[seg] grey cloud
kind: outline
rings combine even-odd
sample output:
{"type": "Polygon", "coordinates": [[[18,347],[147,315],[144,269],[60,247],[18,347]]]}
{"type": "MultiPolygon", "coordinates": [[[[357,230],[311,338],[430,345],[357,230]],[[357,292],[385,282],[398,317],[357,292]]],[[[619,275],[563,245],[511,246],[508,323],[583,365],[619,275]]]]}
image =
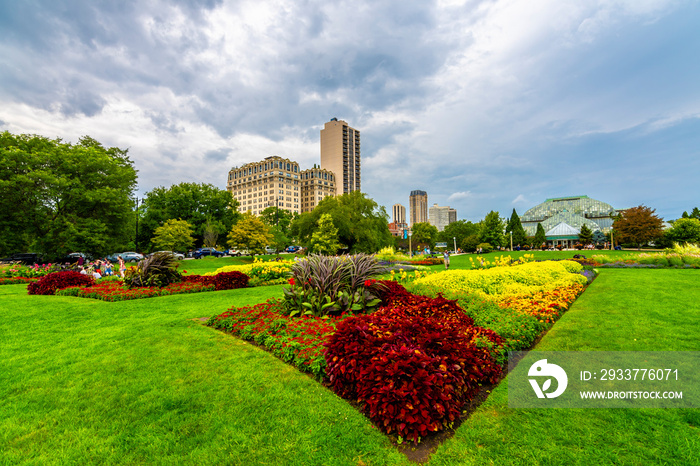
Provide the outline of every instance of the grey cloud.
{"type": "Polygon", "coordinates": [[[228,158],[230,151],[229,149],[220,149],[218,150],[211,150],[206,152],[204,157],[205,161],[216,162],[220,162],[224,161],[228,158]]]}

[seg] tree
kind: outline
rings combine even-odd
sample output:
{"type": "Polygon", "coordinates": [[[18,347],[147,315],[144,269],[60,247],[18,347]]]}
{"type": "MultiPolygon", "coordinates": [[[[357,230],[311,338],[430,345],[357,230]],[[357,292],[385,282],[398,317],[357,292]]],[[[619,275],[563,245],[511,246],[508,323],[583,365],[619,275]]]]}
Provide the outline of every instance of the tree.
{"type": "Polygon", "coordinates": [[[586,245],[592,243],[593,239],[593,231],[585,224],[584,223],[581,227],[579,235],[579,241],[584,245],[586,245]]]}
{"type": "Polygon", "coordinates": [[[319,220],[317,228],[312,235],[309,248],[313,252],[318,254],[333,255],[337,253],[337,251],[343,247],[338,241],[338,229],[334,226],[332,217],[328,214],[322,214],[319,220]]]}
{"type": "Polygon", "coordinates": [[[618,215],[613,224],[613,228],[616,241],[623,243],[631,243],[635,244],[639,247],[662,236],[662,219],[654,214],[655,210],[645,206],[641,205],[623,211],[618,215]]]}
{"type": "Polygon", "coordinates": [[[534,247],[540,248],[542,245],[546,243],[546,233],[541,223],[538,223],[537,226],[536,233],[534,239],[534,247]]]}
{"type": "Polygon", "coordinates": [[[700,243],[700,220],[691,217],[678,219],[674,222],[672,228],[667,231],[665,235],[669,241],[680,243],[700,243]]]}
{"type": "Polygon", "coordinates": [[[506,226],[505,232],[506,234],[506,241],[510,241],[509,235],[512,231],[512,245],[522,245],[526,244],[527,235],[522,225],[520,218],[517,213],[515,209],[513,209],[511,216],[506,226]]]}
{"type": "Polygon", "coordinates": [[[217,244],[218,238],[224,227],[220,222],[213,221],[209,218],[206,223],[203,230],[203,245],[206,247],[215,247],[217,244]]]}
{"type": "Polygon", "coordinates": [[[469,221],[460,220],[451,223],[446,226],[443,231],[439,232],[436,239],[438,241],[445,242],[449,245],[453,244],[455,238],[457,243],[461,247],[462,242],[471,235],[477,234],[479,230],[477,225],[469,221]]]}
{"type": "Polygon", "coordinates": [[[436,227],[427,222],[414,223],[411,228],[412,234],[412,247],[415,249],[420,246],[427,247],[432,250],[435,246],[436,240],[438,235],[438,231],[436,227]]]}
{"type": "Polygon", "coordinates": [[[251,255],[256,254],[263,254],[265,246],[269,245],[272,240],[272,236],[269,231],[269,229],[261,220],[247,211],[238,222],[232,228],[228,235],[228,243],[230,247],[240,249],[247,249],[251,255]]]}
{"type": "Polygon", "coordinates": [[[463,239],[460,245],[463,251],[472,252],[476,251],[478,246],[480,242],[478,234],[472,234],[463,239]]]}
{"type": "Polygon", "coordinates": [[[147,193],[143,203],[144,214],[139,226],[139,244],[145,245],[150,241],[156,228],[165,223],[168,219],[177,218],[183,219],[192,225],[196,244],[203,244],[205,231],[209,228],[209,235],[214,229],[217,234],[224,234],[230,231],[233,225],[241,217],[237,210],[238,204],[228,191],[220,189],[210,184],[180,183],[169,188],[159,187],[147,193]]]}
{"type": "Polygon", "coordinates": [[[48,258],[57,258],[69,252],[80,251],[100,256],[125,246],[134,234],[133,194],[136,186],[136,172],[126,150],[104,147],[94,139],[84,136],[76,145],[33,135],[15,135],[3,131],[0,135],[0,254],[5,255],[19,251],[35,250],[48,258]]]}
{"type": "Polygon", "coordinates": [[[481,243],[488,243],[494,247],[504,245],[504,236],[503,232],[505,227],[503,219],[501,219],[498,212],[490,211],[482,222],[479,237],[481,243]]]}
{"type": "Polygon", "coordinates": [[[289,236],[291,222],[299,215],[295,212],[291,212],[287,210],[278,208],[277,206],[271,206],[263,210],[259,215],[262,221],[267,225],[271,227],[278,226],[281,233],[285,235],[289,236]]]}
{"type": "Polygon", "coordinates": [[[183,220],[169,219],[164,225],[157,228],[154,233],[154,237],[152,241],[156,249],[172,251],[187,251],[194,243],[192,226],[187,222],[183,220]]]}
{"type": "Polygon", "coordinates": [[[377,203],[358,190],[353,192],[333,197],[325,197],[312,212],[303,213],[292,221],[290,232],[303,246],[308,247],[314,232],[322,215],[327,214],[331,216],[334,225],[338,230],[338,241],[351,253],[363,252],[368,253],[373,253],[384,247],[392,245],[394,240],[388,228],[388,216],[384,208],[377,205],[377,203]]]}

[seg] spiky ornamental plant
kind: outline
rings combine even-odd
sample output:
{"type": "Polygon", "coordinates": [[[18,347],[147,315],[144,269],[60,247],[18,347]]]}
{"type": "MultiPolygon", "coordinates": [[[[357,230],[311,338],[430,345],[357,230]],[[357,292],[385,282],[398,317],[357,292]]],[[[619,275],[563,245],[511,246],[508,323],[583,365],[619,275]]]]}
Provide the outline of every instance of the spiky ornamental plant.
{"type": "Polygon", "coordinates": [[[181,275],[177,270],[179,263],[173,254],[165,252],[157,252],[139,262],[136,268],[130,269],[125,278],[125,282],[129,288],[134,287],[152,286],[163,287],[173,283],[177,283],[182,280],[181,275]]]}
{"type": "Polygon", "coordinates": [[[367,311],[381,303],[377,296],[377,288],[382,286],[372,278],[386,272],[385,268],[379,264],[373,256],[362,254],[337,257],[330,256],[313,255],[292,265],[293,276],[290,282],[291,287],[285,290],[285,310],[291,315],[309,315],[320,316],[345,312],[367,311]]]}

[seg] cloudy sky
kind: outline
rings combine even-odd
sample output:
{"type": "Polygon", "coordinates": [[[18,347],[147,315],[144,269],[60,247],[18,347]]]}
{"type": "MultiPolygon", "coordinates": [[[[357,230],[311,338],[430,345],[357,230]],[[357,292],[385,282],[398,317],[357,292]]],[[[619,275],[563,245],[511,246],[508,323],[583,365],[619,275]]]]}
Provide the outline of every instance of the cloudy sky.
{"type": "Polygon", "coordinates": [[[211,183],[224,189],[228,169],[272,155],[288,156],[306,169],[320,161],[319,131],[332,116],[346,121],[362,134],[362,190],[390,211],[394,202],[407,206],[410,190],[427,190],[429,203],[455,207],[460,219],[478,221],[493,209],[508,217],[514,207],[520,214],[549,197],[584,194],[622,208],[645,204],[669,220],[700,204],[700,5],[697,1],[631,0],[528,0],[348,1],[182,0],[178,1],[0,0],[0,131],[37,134],[72,142],[87,134],[108,146],[126,147],[139,172],[139,193],[186,181],[211,183]]]}

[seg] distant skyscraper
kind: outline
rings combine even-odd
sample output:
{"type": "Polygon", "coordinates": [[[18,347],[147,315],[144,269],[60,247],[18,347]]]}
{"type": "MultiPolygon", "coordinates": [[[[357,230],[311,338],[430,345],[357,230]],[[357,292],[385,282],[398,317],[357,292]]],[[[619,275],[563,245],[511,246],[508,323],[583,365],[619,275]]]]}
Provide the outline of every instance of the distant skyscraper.
{"type": "Polygon", "coordinates": [[[395,204],[392,209],[393,215],[393,222],[399,224],[406,224],[406,210],[404,206],[400,204],[395,204]]]}
{"type": "Polygon", "coordinates": [[[435,204],[429,208],[429,223],[434,226],[439,230],[437,231],[443,231],[445,227],[451,223],[456,221],[457,214],[455,209],[448,207],[450,206],[445,207],[435,204]]]}
{"type": "Polygon", "coordinates": [[[428,221],[428,201],[427,192],[419,190],[411,191],[409,199],[410,219],[410,225],[413,226],[414,224],[428,221]]]}
{"type": "Polygon", "coordinates": [[[360,147],[360,132],[348,126],[347,122],[333,118],[329,122],[325,123],[324,128],[320,132],[321,168],[334,172],[336,180],[336,190],[338,195],[361,190],[360,147]]]}

